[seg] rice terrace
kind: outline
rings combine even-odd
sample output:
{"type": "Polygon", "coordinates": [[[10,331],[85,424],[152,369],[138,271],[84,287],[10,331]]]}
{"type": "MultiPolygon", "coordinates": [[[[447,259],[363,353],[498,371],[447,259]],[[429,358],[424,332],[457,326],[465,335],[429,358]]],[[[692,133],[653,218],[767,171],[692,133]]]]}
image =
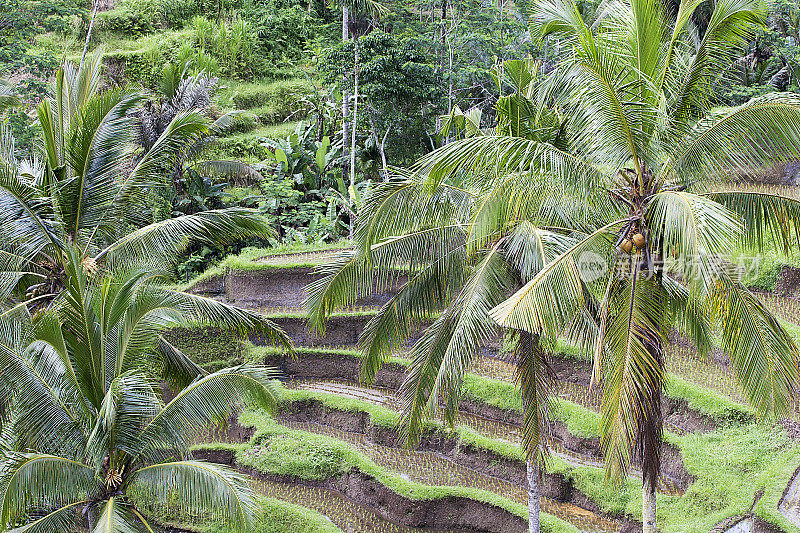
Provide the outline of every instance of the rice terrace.
{"type": "Polygon", "coordinates": [[[0,531],[19,533],[762,533],[800,531],[800,2],[783,0],[0,0],[0,531]]]}

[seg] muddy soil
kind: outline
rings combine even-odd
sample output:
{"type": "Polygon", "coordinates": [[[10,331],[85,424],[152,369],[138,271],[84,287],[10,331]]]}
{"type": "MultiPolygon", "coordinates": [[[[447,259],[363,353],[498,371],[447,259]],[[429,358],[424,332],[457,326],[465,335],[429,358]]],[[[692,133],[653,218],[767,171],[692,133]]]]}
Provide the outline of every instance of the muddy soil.
{"type": "MultiPolygon", "coordinates": [[[[270,269],[253,271],[228,271],[224,277],[224,295],[228,302],[252,308],[269,309],[302,309],[306,295],[306,287],[311,283],[319,280],[325,277],[312,267],[270,269]]],[[[385,293],[378,293],[369,297],[357,300],[354,307],[378,307],[390,299],[394,291],[389,291],[385,293]]],[[[404,283],[403,278],[397,283],[404,283]]]]}
{"type": "MultiPolygon", "coordinates": [[[[306,318],[302,316],[292,317],[276,317],[271,319],[285,331],[296,346],[353,346],[357,344],[358,339],[372,315],[346,315],[332,317],[328,320],[324,336],[317,335],[308,329],[306,318]]],[[[249,337],[250,341],[257,345],[270,344],[258,334],[251,333],[249,337]]]]}
{"type": "Polygon", "coordinates": [[[790,297],[798,296],[800,289],[800,268],[786,265],[782,267],[778,275],[774,292],[779,296],[790,297]]]}
{"type": "MultiPolygon", "coordinates": [[[[311,283],[321,279],[325,276],[318,272],[315,267],[298,266],[289,268],[273,268],[248,271],[230,270],[221,275],[213,276],[199,282],[192,287],[188,292],[219,298],[242,307],[264,310],[299,310],[303,308],[306,295],[306,287],[311,283]]],[[[376,291],[374,295],[357,300],[353,308],[377,308],[387,302],[396,290],[381,293],[376,291]]],[[[402,276],[397,279],[396,286],[398,287],[407,280],[402,276]]]]}

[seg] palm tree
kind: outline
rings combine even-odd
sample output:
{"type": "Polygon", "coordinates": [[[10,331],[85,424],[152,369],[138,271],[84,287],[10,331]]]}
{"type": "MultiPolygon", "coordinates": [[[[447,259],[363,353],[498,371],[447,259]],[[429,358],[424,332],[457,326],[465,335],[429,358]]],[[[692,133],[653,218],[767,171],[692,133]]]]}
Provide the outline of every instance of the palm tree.
{"type": "MultiPolygon", "coordinates": [[[[540,268],[574,245],[574,239],[550,228],[578,227],[585,214],[558,210],[558,194],[538,195],[526,173],[510,177],[488,173],[470,176],[453,175],[435,184],[426,172],[410,175],[398,170],[400,177],[371,190],[357,219],[356,236],[357,252],[327,266],[327,275],[309,288],[310,324],[318,331],[324,331],[326,316],[335,309],[353,305],[358,298],[400,283],[401,276],[408,279],[367,325],[359,343],[365,355],[361,372],[362,382],[371,383],[385,358],[407,340],[419,325],[433,320],[411,350],[410,372],[401,388],[404,436],[411,445],[416,442],[426,421],[440,413],[440,399],[444,399],[443,418],[454,423],[461,380],[484,344],[497,336],[497,328],[488,315],[490,310],[531,278],[540,268]]],[[[458,112],[442,121],[450,133],[463,135],[467,141],[485,137],[521,138],[534,142],[565,143],[560,117],[542,104],[541,93],[546,89],[537,75],[538,64],[531,61],[507,61],[494,70],[501,92],[511,87],[512,93],[499,99],[497,106],[498,124],[494,130],[480,130],[479,114],[458,112]]],[[[524,404],[524,445],[528,458],[530,529],[539,531],[539,469],[547,454],[548,415],[552,377],[545,351],[535,335],[513,330],[506,336],[517,365],[517,378],[524,404]]]]}
{"type": "Polygon", "coordinates": [[[182,112],[195,111],[204,115],[209,121],[207,134],[198,135],[181,150],[180,156],[173,158],[170,173],[175,194],[180,197],[184,194],[183,187],[185,172],[201,172],[205,175],[234,178],[245,176],[260,179],[260,174],[250,166],[239,161],[227,160],[201,160],[208,146],[234,122],[235,112],[225,113],[212,121],[212,98],[218,87],[218,78],[197,67],[191,58],[180,58],[173,63],[167,63],[162,70],[161,79],[154,98],[145,101],[138,112],[137,142],[144,154],[152,149],[177,115],[182,112]],[[190,70],[197,70],[193,75],[190,70]]]}
{"type": "Polygon", "coordinates": [[[773,315],[737,278],[725,259],[741,245],[761,246],[769,234],[786,250],[800,228],[800,203],[795,199],[730,185],[730,180],[777,162],[797,159],[800,142],[800,99],[790,94],[769,94],[736,108],[716,111],[709,106],[709,89],[763,22],[762,4],[751,0],[721,0],[715,3],[708,27],[699,41],[686,25],[700,2],[683,0],[674,19],[659,0],[627,0],[610,4],[591,26],[584,22],[573,0],[543,0],[533,8],[533,31],[541,37],[556,36],[567,50],[548,80],[555,105],[569,118],[569,145],[565,148],[517,137],[483,136],[454,142],[426,157],[418,167],[438,181],[462,172],[477,174],[489,171],[512,176],[526,173],[535,188],[567,193],[562,210],[591,205],[602,218],[581,232],[563,231],[578,241],[548,264],[510,298],[494,308],[491,315],[501,326],[529,332],[546,344],[565,337],[593,356],[593,381],[602,388],[601,440],[608,478],[620,479],[637,456],[643,464],[643,531],[650,533],[656,529],[655,487],[659,473],[662,426],[661,399],[665,381],[664,348],[673,329],[692,339],[702,354],[717,342],[728,355],[745,395],[761,416],[786,414],[798,376],[798,349],[773,315]],[[602,267],[587,276],[580,268],[588,261],[602,267]]]}
{"type": "Polygon", "coordinates": [[[0,322],[0,363],[3,373],[0,391],[5,402],[0,480],[0,528],[29,533],[86,529],[96,532],[154,531],[152,514],[178,513],[182,516],[202,516],[226,521],[238,531],[249,531],[255,512],[254,498],[245,477],[225,467],[193,460],[189,448],[196,431],[227,418],[234,407],[253,404],[269,409],[274,405],[276,390],[269,370],[244,365],[207,374],[201,371],[165,405],[152,369],[153,353],[162,349],[159,333],[170,324],[209,319],[238,327],[257,326],[262,322],[250,314],[160,288],[151,282],[152,273],[138,270],[98,273],[87,269],[73,249],[68,265],[67,286],[57,306],[31,317],[24,306],[0,322]]]}
{"type": "Polygon", "coordinates": [[[0,222],[0,299],[39,305],[52,301],[63,290],[68,249],[77,249],[83,262],[100,265],[132,265],[145,261],[160,267],[171,262],[193,241],[222,244],[248,236],[267,237],[273,235],[268,222],[254,210],[234,208],[203,212],[151,223],[146,198],[150,191],[171,186],[169,169],[196,140],[208,132],[207,120],[199,113],[190,109],[178,111],[159,135],[145,150],[137,149],[137,109],[144,95],[121,88],[100,91],[100,53],[95,53],[87,59],[82,69],[67,63],[57,74],[52,95],[37,108],[42,130],[43,160],[17,161],[14,155],[13,140],[4,129],[0,134],[0,209],[5,215],[0,222]]]}

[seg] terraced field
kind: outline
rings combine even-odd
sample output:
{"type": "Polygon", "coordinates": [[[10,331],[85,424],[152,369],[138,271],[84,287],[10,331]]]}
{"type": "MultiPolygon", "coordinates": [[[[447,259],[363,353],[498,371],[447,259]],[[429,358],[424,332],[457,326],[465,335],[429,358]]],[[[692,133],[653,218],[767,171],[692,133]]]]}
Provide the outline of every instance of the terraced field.
{"type": "MultiPolygon", "coordinates": [[[[253,360],[282,369],[287,396],[273,422],[237,426],[237,432],[204,436],[197,453],[230,463],[253,475],[254,482],[261,493],[321,512],[343,531],[366,532],[439,530],[480,531],[524,531],[527,501],[525,467],[519,443],[520,401],[512,383],[513,367],[493,345],[486,348],[467,378],[455,428],[432,426],[417,449],[404,449],[395,430],[399,406],[395,395],[407,362],[401,351],[380,370],[373,389],[358,385],[359,354],[351,348],[376,308],[391,296],[378,295],[332,318],[324,338],[308,333],[302,311],[303,287],[318,276],[315,268],[337,253],[336,249],[277,255],[251,253],[202,276],[190,290],[260,310],[282,326],[300,348],[297,361],[263,345],[258,337],[211,344],[206,354],[202,336],[183,346],[201,362],[217,361],[225,350],[227,360],[253,360]],[[341,456],[344,465],[320,473],[304,464],[298,471],[283,468],[302,452],[323,458],[341,456]],[[456,507],[475,509],[472,513],[455,512],[456,507]]],[[[660,520],[664,531],[793,531],[800,528],[800,481],[796,477],[800,456],[793,420],[773,426],[753,423],[722,353],[702,359],[689,343],[676,339],[666,358],[671,372],[664,408],[667,427],[663,448],[664,464],[660,485],[660,520]]],[[[599,400],[589,386],[590,365],[567,346],[552,360],[559,379],[551,463],[543,485],[546,531],[634,531],[640,528],[640,478],[634,470],[629,480],[618,488],[604,484],[598,434],[599,400]]],[[[800,301],[785,293],[763,293],[762,300],[790,326],[800,323],[800,301]]],[[[191,339],[178,331],[175,342],[191,339]]]]}

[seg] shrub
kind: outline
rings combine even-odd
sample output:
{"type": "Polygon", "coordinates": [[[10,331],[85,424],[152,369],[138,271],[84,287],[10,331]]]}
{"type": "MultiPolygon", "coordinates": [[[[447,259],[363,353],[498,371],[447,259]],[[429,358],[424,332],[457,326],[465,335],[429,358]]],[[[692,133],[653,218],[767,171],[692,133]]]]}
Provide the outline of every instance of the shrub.
{"type": "Polygon", "coordinates": [[[165,335],[166,340],[172,344],[200,366],[210,372],[244,363],[244,349],[240,338],[235,332],[208,327],[196,327],[194,328],[176,328],[168,331],[165,335]]]}
{"type": "Polygon", "coordinates": [[[257,54],[253,44],[256,39],[256,35],[251,25],[244,20],[237,18],[229,22],[216,22],[197,15],[192,20],[195,36],[195,41],[200,51],[214,57],[219,63],[220,74],[231,77],[238,78],[253,74],[260,69],[261,59],[257,54]]]}
{"type": "Polygon", "coordinates": [[[98,26],[104,30],[132,37],[139,37],[151,33],[155,30],[151,14],[140,11],[132,7],[125,6],[106,12],[100,13],[98,26]]]}
{"type": "Polygon", "coordinates": [[[255,114],[251,112],[246,112],[235,115],[231,124],[226,130],[226,134],[239,133],[247,133],[252,131],[258,127],[259,123],[259,117],[255,114]]]}
{"type": "Polygon", "coordinates": [[[282,9],[277,9],[262,4],[249,11],[245,11],[244,15],[253,25],[265,58],[268,62],[279,65],[290,65],[302,59],[308,47],[308,43],[314,39],[318,24],[315,19],[303,6],[297,5],[282,9]]]}

